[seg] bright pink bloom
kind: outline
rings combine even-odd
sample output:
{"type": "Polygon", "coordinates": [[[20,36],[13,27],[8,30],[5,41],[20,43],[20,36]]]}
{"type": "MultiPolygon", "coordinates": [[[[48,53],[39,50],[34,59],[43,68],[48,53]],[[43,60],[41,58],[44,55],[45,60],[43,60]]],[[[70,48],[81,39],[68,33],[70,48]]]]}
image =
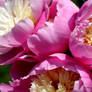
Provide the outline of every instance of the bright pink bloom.
{"type": "Polygon", "coordinates": [[[49,90],[51,92],[56,92],[60,91],[60,92],[64,91],[64,92],[72,90],[70,91],[73,92],[92,92],[92,75],[82,66],[76,62],[70,57],[64,54],[57,53],[57,54],[50,55],[50,57],[45,60],[42,62],[41,62],[34,67],[28,75],[22,78],[19,79],[21,80],[15,80],[12,82],[10,82],[10,87],[9,85],[1,84],[0,87],[1,92],[10,92],[8,91],[13,92],[42,92],[42,90],[49,92],[46,90],[49,90]]]}
{"type": "MultiPolygon", "coordinates": [[[[18,59],[18,56],[22,55],[23,53],[21,55],[21,52],[16,53],[15,57],[12,55],[9,58],[8,55],[12,54],[12,52],[13,48],[20,48],[20,47],[24,49],[21,51],[24,52],[23,50],[26,48],[23,48],[26,42],[29,35],[31,35],[33,32],[33,30],[36,24],[38,24],[38,23],[41,18],[41,17],[43,14],[43,12],[45,17],[45,14],[46,16],[45,11],[47,12],[49,11],[45,10],[47,6],[48,9],[48,5],[47,4],[49,3],[48,0],[39,0],[39,3],[38,0],[6,0],[4,3],[4,0],[0,1],[0,55],[1,53],[0,60],[0,65],[2,65],[9,64],[14,62],[16,56],[18,59]],[[3,58],[7,57],[6,58],[6,59],[3,58]],[[22,45],[23,47],[21,47],[22,45]],[[14,57],[11,57],[12,56],[14,57]]],[[[46,18],[43,20],[46,21],[46,18]]]]}
{"type": "Polygon", "coordinates": [[[88,0],[90,1],[85,2],[81,9],[80,8],[80,12],[78,14],[76,22],[76,26],[74,30],[71,35],[70,40],[70,44],[69,42],[70,46],[70,49],[72,53],[73,56],[78,59],[81,63],[86,65],[87,67],[92,69],[92,11],[91,13],[92,9],[92,0],[88,0]]]}
{"type": "MultiPolygon", "coordinates": [[[[39,24],[34,31],[34,34],[29,36],[28,41],[27,41],[29,49],[38,56],[42,56],[40,57],[46,56],[53,53],[58,52],[63,52],[67,50],[68,46],[68,42],[70,34],[74,27],[75,22],[76,14],[79,10],[77,6],[73,4],[73,2],[69,0],[53,0],[53,2],[51,6],[50,7],[48,21],[44,23],[46,24],[42,26],[44,27],[42,28],[41,29],[39,24]]],[[[40,21],[41,24],[43,22],[41,21],[40,21]]],[[[43,16],[43,19],[42,20],[45,18],[43,16]]]]}

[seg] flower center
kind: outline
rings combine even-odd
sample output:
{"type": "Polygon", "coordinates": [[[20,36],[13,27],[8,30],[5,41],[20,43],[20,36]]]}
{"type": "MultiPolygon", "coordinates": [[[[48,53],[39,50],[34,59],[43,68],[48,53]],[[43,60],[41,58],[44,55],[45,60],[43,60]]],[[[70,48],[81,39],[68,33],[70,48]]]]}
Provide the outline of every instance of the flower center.
{"type": "Polygon", "coordinates": [[[43,74],[37,75],[35,79],[34,77],[34,79],[31,86],[30,91],[31,92],[72,92],[74,86],[74,82],[79,79],[80,76],[76,73],[71,71],[66,71],[66,70],[62,68],[57,68],[59,69],[51,70],[43,74]]]}
{"type": "Polygon", "coordinates": [[[0,7],[0,36],[2,36],[6,34],[11,31],[12,28],[21,20],[25,18],[27,18],[31,19],[35,24],[36,20],[34,16],[33,16],[30,5],[30,0],[7,0],[5,3],[5,7],[0,7]]]}
{"type": "Polygon", "coordinates": [[[89,20],[88,27],[85,28],[84,43],[85,43],[92,46],[92,18],[90,18],[89,17],[88,22],[89,20]]]}

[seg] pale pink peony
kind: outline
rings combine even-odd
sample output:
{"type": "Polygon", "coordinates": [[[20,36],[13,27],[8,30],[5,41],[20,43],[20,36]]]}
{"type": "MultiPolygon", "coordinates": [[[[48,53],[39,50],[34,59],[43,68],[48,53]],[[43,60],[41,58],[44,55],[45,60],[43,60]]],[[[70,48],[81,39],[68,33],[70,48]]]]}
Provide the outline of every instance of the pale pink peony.
{"type": "Polygon", "coordinates": [[[14,59],[17,58],[23,54],[19,49],[19,51],[17,54],[15,49],[21,48],[22,50],[22,52],[24,52],[26,44],[26,43],[28,36],[32,34],[33,32],[33,30],[37,24],[40,24],[40,27],[42,27],[42,24],[37,22],[41,21],[39,20],[42,19],[41,16],[44,16],[44,19],[42,23],[44,23],[45,22],[47,17],[46,14],[47,12],[48,14],[48,4],[51,2],[47,0],[39,0],[39,3],[38,0],[5,0],[7,1],[3,0],[0,0],[0,55],[1,53],[0,58],[0,65],[4,65],[12,63],[16,60],[14,59]],[[12,56],[12,51],[16,53],[13,55],[12,56]],[[8,56],[9,54],[9,58],[8,56]]]}
{"type": "Polygon", "coordinates": [[[89,68],[92,69],[92,0],[88,0],[88,1],[84,3],[84,4],[80,10],[78,14],[76,22],[76,26],[74,30],[71,35],[69,45],[71,46],[69,46],[73,56],[78,59],[81,63],[85,65],[89,68]]]}
{"type": "MultiPolygon", "coordinates": [[[[10,82],[10,85],[2,84],[0,84],[0,88],[1,92],[43,92],[41,91],[46,92],[67,92],[65,91],[70,92],[92,92],[92,76],[88,70],[83,66],[82,66],[76,62],[75,61],[75,60],[68,56],[64,54],[58,53],[57,54],[53,54],[51,55],[45,60],[36,65],[30,72],[27,76],[23,77],[22,77],[18,80],[19,79],[12,81],[14,82],[10,82]]],[[[24,73],[26,72],[24,69],[24,73]]],[[[18,71],[15,73],[18,73],[19,75],[18,71]]],[[[19,71],[21,70],[20,68],[19,71]]],[[[24,64],[25,66],[25,63],[24,64]]],[[[16,67],[17,69],[17,66],[16,67]]],[[[23,67],[22,68],[23,70],[23,67]]]]}
{"type": "MultiPolygon", "coordinates": [[[[28,40],[27,41],[29,49],[35,54],[39,57],[42,57],[47,56],[53,53],[58,52],[65,52],[68,48],[68,42],[70,34],[74,27],[77,12],[80,10],[78,8],[72,1],[68,0],[53,0],[51,7],[50,5],[49,13],[48,22],[47,20],[41,29],[39,24],[34,30],[34,34],[29,36],[28,40]]],[[[41,21],[40,21],[41,24],[43,22],[41,21]]],[[[43,19],[42,20],[45,18],[43,16],[43,19]]]]}

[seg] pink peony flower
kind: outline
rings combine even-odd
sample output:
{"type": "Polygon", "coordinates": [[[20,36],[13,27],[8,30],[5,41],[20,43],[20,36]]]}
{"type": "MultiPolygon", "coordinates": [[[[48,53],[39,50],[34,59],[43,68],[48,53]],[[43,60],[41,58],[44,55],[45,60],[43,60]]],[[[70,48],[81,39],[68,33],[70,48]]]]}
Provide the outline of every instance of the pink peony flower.
{"type": "MultiPolygon", "coordinates": [[[[22,54],[20,50],[18,53],[17,53],[8,57],[8,54],[12,54],[12,50],[14,53],[14,48],[19,48],[21,47],[23,49],[22,52],[24,52],[25,48],[25,44],[29,35],[31,35],[33,32],[34,27],[37,25],[40,20],[42,15],[45,17],[45,20],[44,18],[43,22],[46,20],[46,15],[45,10],[47,13],[48,8],[47,4],[48,4],[51,2],[47,0],[39,0],[39,3],[38,0],[8,0],[4,1],[6,0],[1,0],[0,3],[0,55],[1,53],[0,60],[0,65],[4,65],[9,64],[13,62],[14,62],[15,58],[18,58],[19,55],[20,57],[23,53],[22,54]],[[5,58],[7,59],[4,59],[5,58]]],[[[40,26],[42,25],[40,22],[40,26]]]]}
{"type": "Polygon", "coordinates": [[[69,45],[70,43],[70,49],[72,53],[73,56],[78,59],[81,63],[85,65],[90,69],[92,69],[92,31],[91,33],[92,29],[92,11],[91,13],[92,7],[92,1],[90,0],[88,0],[88,1],[84,3],[84,4],[80,10],[78,14],[76,22],[76,26],[74,30],[71,35],[69,45]]]}
{"type": "MultiPolygon", "coordinates": [[[[31,51],[38,56],[42,57],[47,56],[53,53],[58,52],[63,52],[67,50],[68,46],[68,42],[70,34],[74,27],[75,17],[76,19],[76,14],[79,10],[77,6],[75,5],[74,4],[72,1],[68,0],[53,0],[51,7],[50,5],[49,13],[48,22],[47,20],[41,29],[39,24],[34,30],[34,34],[29,36],[28,41],[27,39],[28,46],[31,51]]],[[[40,21],[41,24],[43,22],[41,21],[40,21]]],[[[42,20],[45,18],[43,16],[43,19],[42,20]]]]}
{"type": "Polygon", "coordinates": [[[75,60],[68,56],[64,54],[58,53],[57,54],[53,54],[51,55],[45,60],[36,65],[30,72],[27,76],[20,78],[20,80],[15,80],[12,82],[10,82],[10,85],[2,84],[0,84],[0,88],[1,92],[43,92],[41,91],[48,92],[67,92],[65,91],[70,92],[91,92],[92,90],[92,76],[88,70],[87,72],[87,69],[83,66],[82,66],[76,62],[75,61],[75,60]]]}

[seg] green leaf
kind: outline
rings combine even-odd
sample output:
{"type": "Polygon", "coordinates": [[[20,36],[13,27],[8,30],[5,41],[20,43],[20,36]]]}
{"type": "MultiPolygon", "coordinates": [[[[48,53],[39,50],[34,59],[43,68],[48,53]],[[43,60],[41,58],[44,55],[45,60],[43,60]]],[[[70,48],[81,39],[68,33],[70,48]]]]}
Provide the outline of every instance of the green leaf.
{"type": "Polygon", "coordinates": [[[0,83],[7,83],[8,85],[8,81],[11,81],[10,73],[9,75],[11,65],[7,66],[0,66],[0,83]]]}

